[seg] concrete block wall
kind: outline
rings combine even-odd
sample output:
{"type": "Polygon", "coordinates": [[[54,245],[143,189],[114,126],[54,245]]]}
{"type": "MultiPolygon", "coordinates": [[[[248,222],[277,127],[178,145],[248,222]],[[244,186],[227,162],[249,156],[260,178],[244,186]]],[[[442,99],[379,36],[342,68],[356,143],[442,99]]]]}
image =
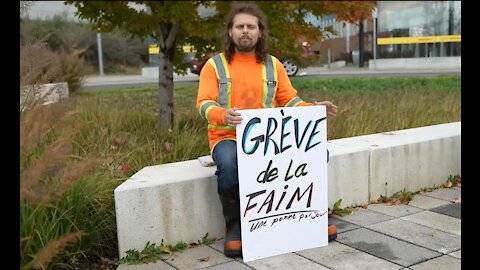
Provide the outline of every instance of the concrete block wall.
{"type": "Polygon", "coordinates": [[[69,93],[68,86],[67,82],[61,82],[57,83],[53,83],[37,85],[33,86],[29,85],[20,89],[20,109],[22,105],[30,100],[42,100],[42,104],[46,105],[57,102],[61,99],[69,98],[69,93]]]}
{"type": "Polygon", "coordinates": [[[368,169],[369,173],[369,201],[384,196],[388,197],[401,190],[416,191],[426,187],[432,187],[445,183],[449,175],[461,174],[461,150],[461,122],[451,123],[389,132],[341,139],[331,141],[331,144],[347,147],[364,147],[368,149],[369,155],[368,169]]]}
{"type": "Polygon", "coordinates": [[[124,256],[127,250],[133,248],[140,250],[144,248],[147,242],[159,244],[164,240],[164,244],[175,244],[182,240],[186,243],[197,242],[208,232],[210,237],[222,238],[225,233],[225,228],[220,201],[217,194],[217,188],[215,172],[216,167],[203,167],[198,160],[190,160],[181,162],[145,167],[131,177],[115,189],[114,193],[120,256],[124,256]]]}
{"type": "MultiPolygon", "coordinates": [[[[461,144],[461,122],[451,123],[348,138],[329,141],[330,160],[328,166],[328,204],[330,208],[337,200],[342,199],[342,207],[366,204],[382,195],[389,196],[403,189],[410,191],[417,191],[423,188],[445,183],[450,175],[461,174],[460,148],[461,144]]],[[[119,251],[122,258],[129,249],[142,250],[147,242],[160,244],[163,240],[165,244],[175,244],[181,241],[188,243],[199,241],[208,231],[209,237],[224,238],[225,230],[220,202],[218,198],[215,173],[216,167],[203,167],[196,159],[181,162],[145,167],[116,188],[114,192],[117,224],[119,251]]]]}
{"type": "Polygon", "coordinates": [[[328,147],[330,154],[330,159],[328,165],[328,206],[331,208],[338,199],[342,199],[341,207],[365,204],[369,201],[369,149],[365,146],[355,146],[357,145],[346,146],[339,144],[334,141],[328,141],[328,147]]]}
{"type": "Polygon", "coordinates": [[[452,69],[461,68],[461,57],[420,57],[416,58],[403,58],[381,59],[369,59],[369,69],[377,70],[400,69],[417,69],[422,68],[439,69],[443,69],[447,68],[452,69]]]}
{"type": "MultiPolygon", "coordinates": [[[[346,66],[346,61],[342,60],[338,61],[337,61],[330,63],[330,68],[332,69],[341,68],[346,66]]],[[[328,68],[328,63],[323,65],[324,68],[328,68]]]]}

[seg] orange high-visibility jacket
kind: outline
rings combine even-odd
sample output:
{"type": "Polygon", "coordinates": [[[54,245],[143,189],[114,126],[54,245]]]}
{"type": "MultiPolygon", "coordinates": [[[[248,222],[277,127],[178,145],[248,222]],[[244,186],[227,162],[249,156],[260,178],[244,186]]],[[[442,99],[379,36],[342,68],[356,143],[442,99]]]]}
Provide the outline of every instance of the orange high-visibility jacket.
{"type": "Polygon", "coordinates": [[[236,140],[236,132],[234,127],[227,126],[225,122],[225,115],[227,110],[231,108],[244,109],[251,109],[296,106],[307,106],[312,104],[304,101],[297,96],[297,91],[291,84],[282,63],[276,58],[267,54],[267,60],[264,64],[256,62],[256,55],[246,56],[235,54],[229,64],[222,53],[211,58],[207,61],[202,69],[199,79],[199,84],[196,107],[203,118],[208,121],[208,134],[209,144],[211,152],[219,141],[227,139],[236,140]]]}

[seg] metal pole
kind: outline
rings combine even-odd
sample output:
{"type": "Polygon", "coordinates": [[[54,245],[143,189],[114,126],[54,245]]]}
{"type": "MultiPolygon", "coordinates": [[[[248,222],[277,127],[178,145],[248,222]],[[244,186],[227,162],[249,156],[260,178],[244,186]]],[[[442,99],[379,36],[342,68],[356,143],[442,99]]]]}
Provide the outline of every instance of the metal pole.
{"type": "Polygon", "coordinates": [[[347,34],[346,32],[346,52],[349,53],[350,53],[350,30],[351,24],[349,23],[347,23],[346,30],[347,34]]]}
{"type": "Polygon", "coordinates": [[[331,65],[330,67],[331,61],[331,50],[332,49],[328,48],[327,57],[328,65],[328,69],[330,69],[331,65]]]}
{"type": "MultiPolygon", "coordinates": [[[[449,10],[448,29],[448,35],[453,35],[454,21],[454,3],[453,1],[449,1],[449,10]]],[[[453,56],[453,47],[454,43],[448,42],[447,45],[447,56],[453,56]]],[[[442,45],[445,43],[441,43],[442,45]]],[[[443,49],[443,46],[442,47],[443,49]]]]}
{"type": "Polygon", "coordinates": [[[99,70],[100,76],[102,76],[104,75],[103,64],[103,55],[102,51],[101,36],[101,32],[97,33],[97,46],[98,52],[99,70]]]}
{"type": "Polygon", "coordinates": [[[377,8],[375,8],[373,12],[373,50],[373,69],[375,69],[376,68],[375,63],[376,65],[377,51],[377,13],[377,8]]]}
{"type": "Polygon", "coordinates": [[[372,60],[373,67],[371,68],[375,69],[375,65],[377,53],[377,44],[376,39],[377,33],[376,22],[377,18],[374,17],[373,20],[374,20],[373,25],[373,62],[372,60]]]}
{"type": "Polygon", "coordinates": [[[359,66],[360,68],[364,66],[363,62],[364,46],[364,21],[362,18],[359,23],[359,44],[358,48],[359,54],[359,66]]]}

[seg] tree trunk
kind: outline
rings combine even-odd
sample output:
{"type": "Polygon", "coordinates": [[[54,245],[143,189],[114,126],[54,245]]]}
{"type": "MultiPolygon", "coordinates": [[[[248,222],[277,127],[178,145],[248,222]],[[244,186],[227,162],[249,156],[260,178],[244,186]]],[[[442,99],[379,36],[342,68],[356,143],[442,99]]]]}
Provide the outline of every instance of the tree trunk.
{"type": "Polygon", "coordinates": [[[159,23],[157,30],[157,39],[159,43],[158,66],[159,74],[159,103],[158,126],[160,132],[166,131],[174,126],[174,105],[173,92],[174,88],[173,79],[173,65],[176,39],[180,28],[180,22],[178,21],[172,24],[168,23],[159,23]]]}
{"type": "Polygon", "coordinates": [[[158,61],[159,69],[159,103],[158,126],[161,131],[165,131],[173,127],[174,123],[174,105],[173,92],[174,88],[173,79],[173,62],[174,50],[170,49],[165,52],[159,51],[158,61]]]}

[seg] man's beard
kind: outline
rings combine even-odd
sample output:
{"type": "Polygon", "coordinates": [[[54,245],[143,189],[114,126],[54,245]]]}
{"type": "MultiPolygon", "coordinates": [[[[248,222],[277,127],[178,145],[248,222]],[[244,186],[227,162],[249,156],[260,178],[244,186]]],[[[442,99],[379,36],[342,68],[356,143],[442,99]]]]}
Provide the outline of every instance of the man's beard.
{"type": "Polygon", "coordinates": [[[243,39],[240,39],[238,43],[231,41],[233,42],[236,49],[240,52],[251,52],[256,49],[255,48],[258,42],[258,39],[256,43],[251,42],[251,40],[252,39],[247,39],[249,42],[241,42],[246,39],[244,37],[243,39]]]}

